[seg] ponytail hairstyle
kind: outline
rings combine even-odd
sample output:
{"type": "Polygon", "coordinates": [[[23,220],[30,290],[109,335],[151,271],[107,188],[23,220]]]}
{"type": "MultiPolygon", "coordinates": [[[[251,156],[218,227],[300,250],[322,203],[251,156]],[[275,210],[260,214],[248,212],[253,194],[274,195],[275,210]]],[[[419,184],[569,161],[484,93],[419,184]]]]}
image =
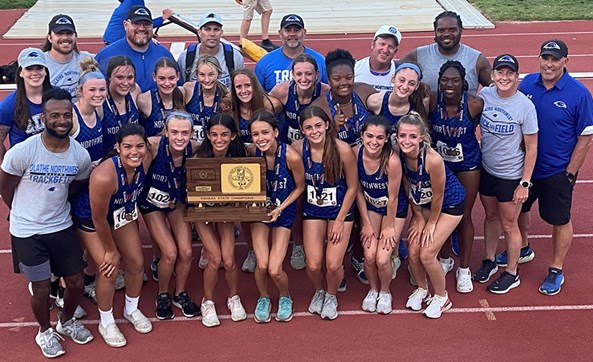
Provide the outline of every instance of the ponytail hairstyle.
{"type": "Polygon", "coordinates": [[[130,66],[132,69],[134,73],[134,78],[136,78],[136,71],[135,66],[131,59],[129,57],[121,55],[111,57],[108,64],[106,73],[107,77],[107,83],[109,87],[109,85],[112,74],[115,69],[121,66],[130,66]]]}
{"type": "Polygon", "coordinates": [[[412,125],[418,127],[420,135],[422,142],[422,146],[427,147],[431,147],[432,140],[430,135],[428,131],[428,127],[418,112],[413,111],[408,114],[403,116],[402,116],[396,125],[398,134],[399,132],[399,128],[400,124],[412,125]]]}
{"type": "Polygon", "coordinates": [[[252,116],[249,121],[249,130],[251,133],[251,127],[253,123],[257,121],[261,121],[267,123],[271,126],[273,130],[278,130],[279,128],[279,123],[275,116],[270,112],[266,110],[257,110],[252,116]]]}
{"type": "Polygon", "coordinates": [[[105,80],[105,76],[100,72],[98,64],[94,58],[90,57],[85,57],[80,61],[81,73],[78,82],[77,91],[80,95],[82,93],[82,89],[85,82],[91,79],[101,79],[105,80]]]}
{"type": "MultiPolygon", "coordinates": [[[[121,144],[124,138],[128,136],[132,136],[136,135],[142,138],[146,144],[146,145],[150,145],[143,126],[139,124],[127,123],[120,128],[116,136],[116,144],[121,144]]],[[[99,163],[101,163],[106,160],[114,156],[119,154],[116,147],[106,153],[101,159],[99,163]]]]}
{"type": "MultiPolygon", "coordinates": [[[[423,100],[425,96],[424,87],[421,82],[422,78],[422,72],[420,67],[417,63],[409,61],[410,62],[403,63],[398,66],[393,76],[395,80],[395,78],[399,72],[403,69],[411,69],[415,71],[418,75],[418,85],[417,89],[413,91],[409,97],[409,101],[411,108],[419,114],[425,121],[428,116],[425,108],[423,100]]],[[[429,97],[429,94],[425,95],[429,97]]]]}
{"type": "Polygon", "coordinates": [[[312,86],[314,88],[319,81],[319,71],[317,62],[315,58],[309,54],[305,53],[301,53],[301,54],[294,58],[291,65],[291,72],[294,73],[294,68],[296,64],[301,63],[309,63],[313,65],[315,73],[316,73],[316,80],[312,86]]]}
{"type": "MultiPolygon", "coordinates": [[[[245,157],[247,153],[244,145],[238,136],[239,131],[233,119],[229,114],[223,113],[217,113],[208,120],[206,127],[208,133],[214,125],[221,125],[230,130],[231,134],[235,137],[231,140],[226,157],[245,157]]],[[[203,158],[214,157],[213,147],[209,138],[205,137],[203,142],[197,152],[197,157],[203,158]]]]}
{"type": "MultiPolygon", "coordinates": [[[[178,64],[173,59],[166,57],[161,57],[156,61],[154,68],[153,76],[156,77],[158,70],[162,68],[172,68],[174,69],[178,79],[179,79],[180,75],[180,70],[178,64]]],[[[173,109],[180,111],[185,111],[185,104],[183,94],[180,89],[176,86],[173,91],[172,95],[173,101],[173,109]]]]}
{"type": "Polygon", "coordinates": [[[315,106],[308,106],[300,113],[299,122],[302,130],[303,123],[307,120],[316,117],[322,119],[327,127],[326,131],[322,161],[324,165],[324,171],[326,180],[331,184],[335,184],[343,175],[342,162],[338,150],[336,142],[336,131],[331,120],[322,108],[315,106]]]}
{"type": "Polygon", "coordinates": [[[393,151],[392,147],[391,136],[393,132],[393,128],[387,117],[374,115],[367,119],[366,123],[362,126],[361,131],[361,136],[367,130],[368,126],[374,125],[375,126],[381,127],[384,129],[386,136],[386,140],[381,151],[380,158],[380,166],[381,174],[388,174],[388,166],[389,160],[393,151]]]}
{"type": "MultiPolygon", "coordinates": [[[[222,73],[222,69],[218,59],[214,56],[206,54],[199,57],[196,63],[196,70],[195,72],[197,77],[199,70],[202,65],[208,65],[217,72],[217,79],[216,88],[219,93],[221,98],[228,94],[229,92],[228,88],[221,83],[220,80],[222,73]]],[[[200,82],[195,82],[198,84],[200,82]]]]}

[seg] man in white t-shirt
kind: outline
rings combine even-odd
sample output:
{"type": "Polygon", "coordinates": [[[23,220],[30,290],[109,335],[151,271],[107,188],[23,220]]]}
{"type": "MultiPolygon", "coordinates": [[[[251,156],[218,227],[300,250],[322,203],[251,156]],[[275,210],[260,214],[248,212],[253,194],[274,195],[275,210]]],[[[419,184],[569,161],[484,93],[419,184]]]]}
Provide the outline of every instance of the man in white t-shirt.
{"type": "Polygon", "coordinates": [[[58,314],[57,332],[70,337],[78,344],[85,344],[94,339],[92,335],[73,315],[82,295],[83,285],[82,271],[85,266],[81,244],[73,227],[68,196],[73,183],[88,179],[91,169],[90,157],[83,147],[69,136],[73,123],[71,98],[65,90],[53,88],[43,94],[42,100],[43,108],[42,119],[46,126],[42,133],[32,136],[8,150],[2,162],[0,173],[0,195],[10,210],[10,231],[15,272],[22,272],[31,283],[31,307],[39,327],[35,340],[44,355],[49,358],[57,357],[65,353],[59,341],[59,337],[50,325],[49,300],[51,274],[62,277],[66,285],[63,310],[58,314]]]}
{"type": "Polygon", "coordinates": [[[73,98],[76,98],[76,89],[81,72],[80,61],[86,57],[95,57],[92,53],[77,50],[77,32],[73,21],[70,16],[63,14],[58,14],[53,17],[48,25],[48,32],[46,41],[42,49],[45,55],[46,62],[49,72],[51,85],[67,90],[73,98]]]}
{"type": "Polygon", "coordinates": [[[377,31],[374,36],[371,46],[371,52],[370,56],[356,62],[354,71],[355,75],[355,81],[358,82],[366,83],[372,86],[378,91],[393,90],[393,86],[391,80],[397,65],[394,58],[400,44],[402,35],[395,25],[383,25],[377,31]]]}

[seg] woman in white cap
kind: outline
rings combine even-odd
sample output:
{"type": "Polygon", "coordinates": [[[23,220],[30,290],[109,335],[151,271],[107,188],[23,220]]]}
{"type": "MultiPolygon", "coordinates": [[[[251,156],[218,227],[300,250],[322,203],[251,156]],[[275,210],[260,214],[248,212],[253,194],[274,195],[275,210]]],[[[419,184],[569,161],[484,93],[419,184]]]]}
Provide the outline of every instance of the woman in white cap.
{"type": "Polygon", "coordinates": [[[40,49],[34,48],[26,48],[21,51],[18,57],[18,67],[16,77],[16,90],[11,93],[3,100],[0,112],[0,162],[6,152],[4,141],[7,135],[10,135],[10,145],[11,147],[33,135],[44,131],[44,125],[41,120],[42,108],[42,96],[43,92],[51,88],[49,77],[49,71],[46,64],[44,54],[40,49]]]}

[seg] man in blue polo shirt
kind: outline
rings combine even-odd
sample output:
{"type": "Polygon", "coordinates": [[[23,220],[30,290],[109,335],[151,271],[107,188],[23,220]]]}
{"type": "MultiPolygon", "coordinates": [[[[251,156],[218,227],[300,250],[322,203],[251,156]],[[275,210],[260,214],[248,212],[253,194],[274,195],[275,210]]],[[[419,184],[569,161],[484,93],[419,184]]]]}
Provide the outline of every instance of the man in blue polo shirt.
{"type": "Polygon", "coordinates": [[[519,221],[523,239],[523,246],[527,247],[527,237],[530,220],[529,211],[535,200],[539,199],[539,212],[542,219],[553,226],[552,240],[553,248],[553,258],[547,276],[539,289],[542,294],[553,295],[559,293],[564,280],[562,268],[573,238],[573,229],[571,219],[572,195],[578,172],[583,163],[593,137],[593,101],[590,93],[585,86],[570,76],[566,68],[568,60],[568,47],[562,40],[554,39],[542,43],[540,50],[540,71],[526,76],[518,88],[534,103],[537,112],[539,129],[538,138],[538,151],[529,198],[525,201],[519,221]]]}
{"type": "Polygon", "coordinates": [[[256,63],[255,70],[256,76],[266,92],[270,92],[275,85],[279,83],[291,80],[291,67],[293,59],[303,53],[309,54],[316,59],[318,68],[320,73],[320,81],[327,83],[327,77],[324,56],[313,50],[304,46],[306,31],[303,20],[299,15],[293,14],[288,14],[283,17],[280,25],[279,36],[282,42],[281,47],[267,54],[256,63]]]}
{"type": "Polygon", "coordinates": [[[128,56],[135,65],[136,75],[136,83],[138,83],[143,93],[156,85],[153,79],[154,66],[159,58],[166,57],[174,59],[171,53],[163,46],[152,41],[153,35],[153,23],[151,14],[149,9],[143,6],[133,6],[128,12],[124,25],[126,36],[99,51],[95,58],[98,63],[101,71],[106,74],[109,61],[113,56],[120,55],[128,56]]]}

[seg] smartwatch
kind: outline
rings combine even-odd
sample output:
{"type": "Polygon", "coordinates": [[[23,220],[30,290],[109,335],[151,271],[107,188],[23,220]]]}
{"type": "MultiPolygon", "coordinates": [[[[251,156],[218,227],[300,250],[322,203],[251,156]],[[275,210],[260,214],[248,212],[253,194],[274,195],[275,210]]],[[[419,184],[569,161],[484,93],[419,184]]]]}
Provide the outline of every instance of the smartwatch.
{"type": "Polygon", "coordinates": [[[531,182],[527,180],[521,180],[519,184],[520,186],[524,188],[528,188],[533,186],[532,182],[531,182]]]}

